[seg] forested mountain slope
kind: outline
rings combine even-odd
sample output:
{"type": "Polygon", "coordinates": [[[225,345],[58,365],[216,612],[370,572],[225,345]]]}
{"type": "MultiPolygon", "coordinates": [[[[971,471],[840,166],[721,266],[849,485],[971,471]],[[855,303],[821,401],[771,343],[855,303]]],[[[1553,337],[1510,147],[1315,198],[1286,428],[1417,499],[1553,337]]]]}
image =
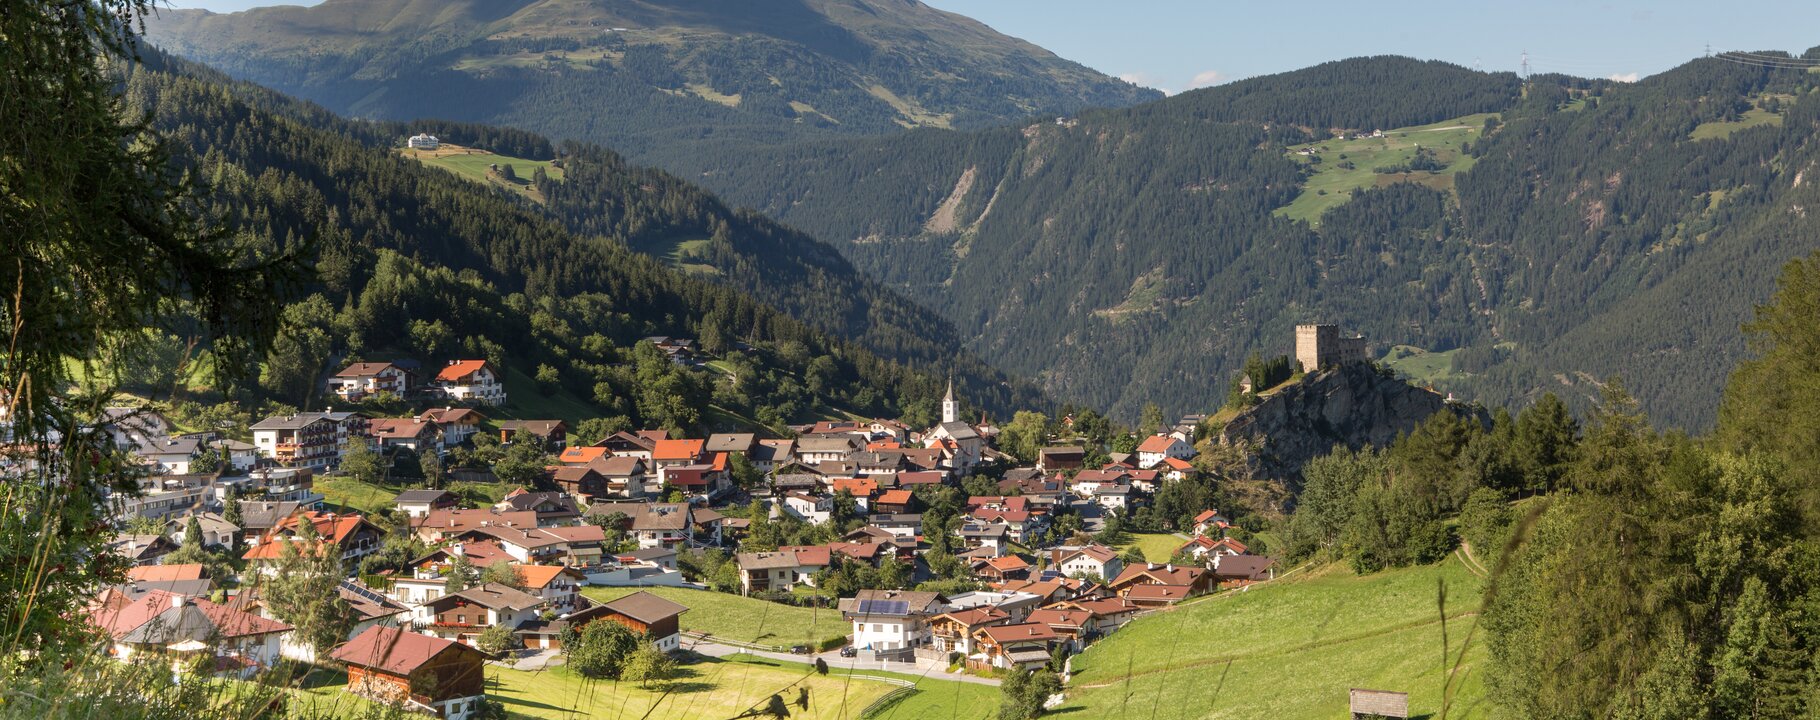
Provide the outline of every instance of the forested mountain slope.
{"type": "Polygon", "coordinates": [[[1744,351],[1736,325],[1767,293],[1780,263],[1814,245],[1815,163],[1820,160],[1818,76],[1703,59],[1636,83],[1486,74],[1440,63],[1385,57],[1348,60],[1185,94],[1132,109],[1086,112],[1067,121],[971,132],[922,130],[891,138],[840,140],[698,155],[671,163],[737,203],[751,205],[843,248],[857,264],[947,314],[987,359],[1038,380],[1055,395],[1131,415],[1151,400],[1174,412],[1212,407],[1248,352],[1287,352],[1295,323],[1324,319],[1366,333],[1379,353],[1395,343],[1458,352],[1437,386],[1492,404],[1512,404],[1547,388],[1584,400],[1602,377],[1620,374],[1658,422],[1692,428],[1711,426],[1722,374],[1744,351]],[[1347,193],[1309,222],[1285,212],[1303,193],[1347,193]],[[1386,149],[1368,158],[1334,150],[1341,132],[1386,149]],[[1460,141],[1422,147],[1428,132],[1460,141]]]}
{"type": "MultiPolygon", "coordinates": [[[[286,298],[289,326],[267,361],[256,391],[289,403],[306,403],[319,376],[340,358],[414,357],[433,361],[455,356],[487,357],[536,380],[543,390],[583,398],[602,416],[623,416],[630,422],[686,428],[707,426],[709,405],[772,425],[809,417],[828,406],[890,416],[930,412],[948,367],[979,405],[994,408],[1039,401],[975,360],[947,358],[927,340],[902,352],[929,366],[914,368],[818,330],[815,325],[864,322],[839,317],[800,321],[723,283],[688,276],[626,246],[644,233],[686,233],[710,225],[728,247],[753,234],[785,232],[768,223],[757,229],[687,185],[618,168],[616,156],[584,148],[567,164],[583,175],[600,169],[647,182],[635,188],[599,187],[593,192],[615,204],[601,226],[576,234],[531,203],[398,156],[395,126],[343,120],[323,110],[179,61],[153,55],[128,76],[128,101],[151,112],[183,161],[207,184],[208,212],[261,239],[274,251],[298,251],[312,257],[318,277],[304,297],[286,298]],[[679,370],[634,351],[637,339],[655,334],[695,337],[726,352],[743,340],[757,348],[728,354],[727,375],[679,370]]],[[[520,150],[537,142],[523,134],[469,128],[520,150]]],[[[901,335],[942,334],[939,324],[896,329],[901,335]]],[[[832,303],[831,315],[868,312],[832,303]]]]}
{"type": "Polygon", "coordinates": [[[913,126],[971,128],[1097,106],[1125,106],[1161,95],[1108,77],[967,18],[906,0],[788,0],[758,3],[703,0],[329,0],[313,7],[266,7],[228,15],[191,10],[164,11],[148,28],[152,42],[244,78],[362,117],[405,119],[435,117],[510,125],[562,138],[603,142],[644,162],[658,161],[672,147],[719,138],[774,141],[833,134],[878,134],[913,126]]]}

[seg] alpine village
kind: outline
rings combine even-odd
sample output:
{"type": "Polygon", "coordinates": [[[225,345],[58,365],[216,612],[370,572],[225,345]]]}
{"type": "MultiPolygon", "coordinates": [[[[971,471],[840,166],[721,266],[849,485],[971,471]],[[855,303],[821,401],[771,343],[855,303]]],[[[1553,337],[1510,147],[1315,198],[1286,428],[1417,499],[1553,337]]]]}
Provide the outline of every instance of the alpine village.
{"type": "MultiPolygon", "coordinates": [[[[1457,24],[1451,9],[1374,40],[1392,55],[1299,61],[1321,51],[1232,36],[1202,48],[1136,47],[1087,5],[898,0],[324,0],[301,6],[246,0],[0,0],[0,370],[0,718],[225,720],[229,718],[658,719],[1404,718],[1702,720],[1820,716],[1820,214],[1820,50],[1663,50],[1684,24],[1618,6],[1635,21],[1502,67],[1419,37],[1457,24]],[[1100,72],[1183,54],[1247,71],[1178,82],[1100,72]],[[1593,72],[1606,54],[1648,50],[1646,74],[1593,72]],[[1056,26],[1104,23],[1110,47],[1088,51],[1056,26]],[[1014,30],[1083,53],[1099,70],[1004,33],[1014,30]]],[[[1326,17],[1394,11],[1336,6],[1296,20],[1230,10],[1285,32],[1326,17]]],[[[1165,25],[1172,10],[1140,2],[1117,12],[1165,25]]],[[[1800,36],[1796,17],[1737,42],[1800,36]]],[[[1487,51],[1530,36],[1487,26],[1487,51]]]]}

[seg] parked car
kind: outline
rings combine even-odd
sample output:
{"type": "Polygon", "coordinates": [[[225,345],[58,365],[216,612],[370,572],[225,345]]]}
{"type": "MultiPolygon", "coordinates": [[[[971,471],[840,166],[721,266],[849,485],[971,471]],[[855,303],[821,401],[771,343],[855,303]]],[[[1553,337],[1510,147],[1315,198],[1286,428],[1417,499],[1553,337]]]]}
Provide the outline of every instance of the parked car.
{"type": "Polygon", "coordinates": [[[790,653],[795,654],[804,655],[811,654],[811,649],[805,645],[795,645],[790,648],[790,653]]]}
{"type": "Polygon", "coordinates": [[[852,658],[857,656],[857,649],[852,646],[843,646],[839,652],[840,657],[847,658],[852,658]]]}

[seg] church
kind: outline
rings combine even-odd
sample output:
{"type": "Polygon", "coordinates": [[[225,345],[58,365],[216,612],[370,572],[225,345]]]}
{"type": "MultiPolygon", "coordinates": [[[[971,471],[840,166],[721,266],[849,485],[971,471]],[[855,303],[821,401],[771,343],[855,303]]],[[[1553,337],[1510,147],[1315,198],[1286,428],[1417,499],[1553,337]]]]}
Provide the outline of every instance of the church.
{"type": "Polygon", "coordinates": [[[952,379],[950,377],[946,394],[941,403],[941,422],[923,434],[925,447],[943,447],[949,449],[953,456],[952,464],[957,475],[964,476],[981,460],[984,443],[982,436],[973,426],[959,419],[959,402],[955,399],[952,379]]]}

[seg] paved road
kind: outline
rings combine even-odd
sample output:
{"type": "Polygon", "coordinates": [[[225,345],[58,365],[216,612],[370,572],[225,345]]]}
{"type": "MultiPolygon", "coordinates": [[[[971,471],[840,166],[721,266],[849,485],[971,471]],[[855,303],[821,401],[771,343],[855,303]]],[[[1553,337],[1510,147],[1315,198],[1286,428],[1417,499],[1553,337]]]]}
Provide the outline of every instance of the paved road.
{"type": "Polygon", "coordinates": [[[999,680],[960,673],[947,673],[944,667],[931,667],[935,664],[920,660],[914,663],[868,660],[840,657],[837,651],[813,655],[801,655],[753,650],[701,640],[692,641],[685,638],[684,647],[707,656],[720,657],[736,654],[747,654],[782,662],[809,665],[817,658],[824,660],[830,668],[860,671],[885,671],[916,676],[994,686],[1000,685],[999,680]]]}

